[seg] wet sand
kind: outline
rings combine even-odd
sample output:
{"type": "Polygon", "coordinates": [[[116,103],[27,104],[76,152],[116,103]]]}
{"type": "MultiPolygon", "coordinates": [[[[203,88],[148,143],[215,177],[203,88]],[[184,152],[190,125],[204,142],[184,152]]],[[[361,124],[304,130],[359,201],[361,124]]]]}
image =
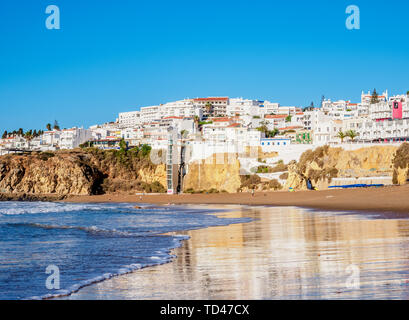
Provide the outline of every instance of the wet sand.
{"type": "Polygon", "coordinates": [[[409,185],[403,186],[394,186],[378,188],[337,190],[286,192],[270,192],[256,193],[254,197],[249,193],[223,194],[202,194],[162,195],[108,195],[86,196],[77,196],[68,198],[65,202],[128,202],[143,203],[166,204],[231,204],[254,205],[289,206],[293,206],[326,210],[344,210],[371,211],[401,213],[409,213],[409,185]]]}
{"type": "Polygon", "coordinates": [[[218,214],[221,216],[254,218],[252,222],[184,232],[178,233],[190,235],[190,239],[183,242],[183,246],[174,250],[175,260],[171,263],[139,270],[129,274],[113,278],[84,288],[67,298],[72,299],[358,299],[409,299],[409,219],[393,218],[385,214],[320,212],[292,207],[228,207],[234,211],[218,214]]]}

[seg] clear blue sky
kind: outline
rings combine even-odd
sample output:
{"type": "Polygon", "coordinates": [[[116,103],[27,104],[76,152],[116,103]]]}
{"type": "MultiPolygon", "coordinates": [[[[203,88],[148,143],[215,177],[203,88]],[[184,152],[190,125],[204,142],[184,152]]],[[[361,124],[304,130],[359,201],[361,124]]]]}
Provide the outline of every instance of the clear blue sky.
{"type": "Polygon", "coordinates": [[[351,0],[347,1],[326,1],[222,0],[152,1],[22,0],[18,1],[2,0],[0,4],[0,109],[0,130],[44,128],[46,123],[57,119],[62,127],[83,126],[114,120],[118,112],[136,110],[141,106],[152,105],[174,100],[202,96],[223,96],[265,99],[287,105],[307,106],[312,101],[318,104],[323,93],[327,98],[359,100],[361,90],[389,89],[391,93],[405,93],[409,88],[409,2],[400,0],[378,1],[351,0]],[[361,12],[361,30],[350,31],[345,28],[345,8],[351,4],[359,5],[361,12]],[[51,4],[58,5],[61,11],[61,30],[46,30],[45,25],[45,7],[51,4]]]}

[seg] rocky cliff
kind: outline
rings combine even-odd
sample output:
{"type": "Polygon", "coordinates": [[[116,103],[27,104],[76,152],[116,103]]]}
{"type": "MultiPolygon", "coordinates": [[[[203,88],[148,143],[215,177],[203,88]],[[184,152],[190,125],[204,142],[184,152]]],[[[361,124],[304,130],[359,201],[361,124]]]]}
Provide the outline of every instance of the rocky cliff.
{"type": "Polygon", "coordinates": [[[241,187],[240,170],[240,163],[235,154],[229,154],[215,154],[207,159],[205,160],[197,161],[189,164],[189,170],[184,180],[184,190],[190,192],[206,190],[206,191],[211,190],[224,191],[232,193],[237,191],[241,187]]]}
{"type": "Polygon", "coordinates": [[[404,143],[399,147],[393,160],[393,183],[396,184],[402,185],[408,183],[409,175],[409,145],[408,143],[404,143]]]}
{"type": "Polygon", "coordinates": [[[393,146],[377,146],[350,151],[343,150],[342,148],[332,148],[325,146],[313,150],[309,150],[302,154],[298,162],[292,162],[289,166],[289,175],[284,188],[287,189],[291,187],[295,189],[304,190],[308,188],[306,182],[309,178],[315,187],[322,189],[328,187],[333,178],[358,178],[367,177],[392,176],[394,171],[393,164],[397,148],[393,146]]]}
{"type": "Polygon", "coordinates": [[[164,165],[158,166],[152,164],[149,159],[149,155],[136,151],[123,152],[119,151],[103,151],[95,149],[88,149],[68,152],[42,153],[36,153],[25,155],[9,155],[0,157],[0,193],[18,194],[86,195],[117,192],[135,192],[139,191],[152,192],[164,192],[166,174],[164,165]]]}

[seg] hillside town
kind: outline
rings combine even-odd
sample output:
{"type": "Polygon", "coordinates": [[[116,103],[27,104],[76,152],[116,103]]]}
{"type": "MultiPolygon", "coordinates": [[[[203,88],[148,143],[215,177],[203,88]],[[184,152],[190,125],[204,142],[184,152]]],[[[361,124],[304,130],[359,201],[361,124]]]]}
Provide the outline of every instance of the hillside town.
{"type": "Polygon", "coordinates": [[[116,121],[94,125],[87,129],[75,127],[61,130],[58,125],[35,134],[23,134],[22,129],[11,133],[4,132],[0,144],[0,154],[29,151],[52,151],[64,149],[73,149],[85,144],[103,149],[119,149],[119,142],[124,139],[129,148],[144,144],[150,145],[154,149],[165,149],[168,145],[170,127],[178,138],[191,145],[196,145],[201,149],[217,145],[226,151],[232,148],[243,148],[247,146],[259,146],[266,152],[296,144],[310,144],[315,145],[349,143],[385,143],[405,141],[409,138],[409,93],[389,97],[387,90],[380,95],[375,91],[362,93],[360,103],[353,103],[348,100],[333,101],[323,97],[319,107],[310,106],[304,109],[294,106],[283,106],[275,102],[239,98],[215,97],[188,99],[152,106],[140,107],[139,111],[120,112],[116,121]]]}

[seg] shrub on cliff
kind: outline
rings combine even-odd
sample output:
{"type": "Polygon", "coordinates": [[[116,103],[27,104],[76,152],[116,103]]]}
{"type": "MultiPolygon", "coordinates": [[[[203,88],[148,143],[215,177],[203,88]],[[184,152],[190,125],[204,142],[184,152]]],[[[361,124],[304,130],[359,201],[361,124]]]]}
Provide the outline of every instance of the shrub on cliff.
{"type": "Polygon", "coordinates": [[[256,172],[257,173],[273,173],[286,171],[288,170],[288,166],[281,162],[282,163],[279,163],[275,166],[274,167],[266,166],[258,166],[256,172]]]}
{"type": "Polygon", "coordinates": [[[102,185],[102,188],[105,193],[129,192],[132,193],[138,191],[138,192],[155,193],[165,193],[166,191],[165,187],[160,183],[157,180],[150,184],[142,181],[134,180],[124,180],[116,179],[118,180],[109,179],[105,179],[102,185]]]}
{"type": "Polygon", "coordinates": [[[315,182],[326,179],[329,183],[334,178],[338,176],[338,170],[334,167],[325,167],[326,163],[325,157],[329,155],[329,145],[324,145],[326,146],[319,147],[314,150],[308,150],[302,154],[299,161],[297,165],[297,170],[299,174],[303,176],[303,178],[308,178],[315,182]],[[309,164],[316,163],[320,169],[307,169],[309,164]]]}
{"type": "MultiPolygon", "coordinates": [[[[399,183],[398,178],[398,169],[402,169],[404,170],[409,168],[409,144],[407,143],[403,143],[397,150],[394,158],[392,161],[394,170],[393,173],[393,181],[394,185],[399,183]]],[[[407,174],[409,174],[409,170],[408,169],[407,174]]],[[[409,176],[405,177],[409,179],[409,176]]]]}
{"type": "Polygon", "coordinates": [[[95,148],[88,148],[83,151],[93,156],[91,160],[103,172],[109,175],[110,178],[120,178],[137,179],[138,170],[145,168],[152,169],[156,166],[150,161],[150,156],[151,147],[143,145],[141,148],[137,147],[129,150],[102,150],[95,148]]]}
{"type": "Polygon", "coordinates": [[[41,152],[38,156],[39,159],[45,161],[46,161],[51,158],[55,156],[55,154],[51,152],[41,152]]]}
{"type": "Polygon", "coordinates": [[[279,180],[274,179],[272,180],[268,183],[268,187],[271,189],[277,190],[281,190],[282,189],[282,185],[277,181],[279,180]]]}
{"type": "Polygon", "coordinates": [[[298,164],[298,168],[301,172],[305,172],[308,164],[313,162],[317,162],[318,166],[322,168],[324,165],[324,156],[328,154],[329,148],[328,144],[324,146],[320,147],[319,147],[314,150],[308,150],[303,153],[300,158],[298,164]]]}
{"type": "Polygon", "coordinates": [[[261,178],[259,176],[255,175],[242,175],[240,176],[241,182],[241,188],[255,189],[261,182],[261,178]]]}

